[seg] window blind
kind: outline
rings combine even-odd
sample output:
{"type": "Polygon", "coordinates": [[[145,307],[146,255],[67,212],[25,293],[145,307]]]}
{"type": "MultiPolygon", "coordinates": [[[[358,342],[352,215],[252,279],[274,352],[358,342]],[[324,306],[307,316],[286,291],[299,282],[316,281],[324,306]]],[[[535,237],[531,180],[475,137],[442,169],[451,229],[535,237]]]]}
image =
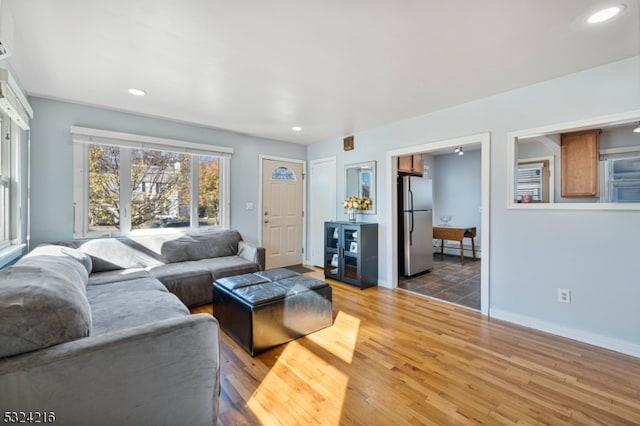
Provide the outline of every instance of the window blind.
{"type": "Polygon", "coordinates": [[[518,167],[517,178],[517,185],[516,194],[518,199],[523,195],[531,195],[534,202],[542,202],[543,193],[542,195],[543,182],[542,173],[543,163],[533,164],[518,167]]]}

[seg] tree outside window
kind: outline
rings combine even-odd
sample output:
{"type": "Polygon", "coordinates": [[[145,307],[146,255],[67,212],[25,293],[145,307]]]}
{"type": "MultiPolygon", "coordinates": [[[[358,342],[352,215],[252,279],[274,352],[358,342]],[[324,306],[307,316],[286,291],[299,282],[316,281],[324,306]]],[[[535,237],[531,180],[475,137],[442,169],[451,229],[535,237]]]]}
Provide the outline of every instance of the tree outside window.
{"type": "Polygon", "coordinates": [[[120,221],[120,149],[116,147],[93,145],[88,148],[89,192],[89,226],[91,230],[112,231],[119,229],[120,221]]]}
{"type": "Polygon", "coordinates": [[[218,158],[201,156],[199,158],[199,187],[198,210],[198,216],[200,223],[205,223],[209,225],[220,225],[220,162],[218,158]]]}
{"type": "Polygon", "coordinates": [[[121,214],[122,210],[130,212],[131,230],[141,229],[191,226],[192,193],[198,194],[198,226],[218,225],[220,217],[219,192],[220,176],[218,157],[202,156],[166,151],[135,149],[98,145],[90,145],[88,149],[89,189],[88,211],[89,231],[116,232],[121,230],[121,214]],[[123,206],[122,177],[126,175],[129,179],[127,186],[131,188],[123,206]],[[197,188],[192,190],[194,172],[192,162],[197,164],[197,188]],[[123,164],[131,164],[126,170],[122,170],[123,164]]]}

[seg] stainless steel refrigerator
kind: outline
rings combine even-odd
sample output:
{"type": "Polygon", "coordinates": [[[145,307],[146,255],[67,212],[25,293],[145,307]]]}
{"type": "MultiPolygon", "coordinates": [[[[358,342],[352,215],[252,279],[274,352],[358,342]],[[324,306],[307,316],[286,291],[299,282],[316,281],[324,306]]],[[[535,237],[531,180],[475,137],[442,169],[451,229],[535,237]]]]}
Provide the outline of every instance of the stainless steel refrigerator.
{"type": "Polygon", "coordinates": [[[400,276],[412,276],[433,268],[433,236],[432,213],[432,180],[426,178],[411,176],[398,176],[398,187],[398,267],[400,276]]]}

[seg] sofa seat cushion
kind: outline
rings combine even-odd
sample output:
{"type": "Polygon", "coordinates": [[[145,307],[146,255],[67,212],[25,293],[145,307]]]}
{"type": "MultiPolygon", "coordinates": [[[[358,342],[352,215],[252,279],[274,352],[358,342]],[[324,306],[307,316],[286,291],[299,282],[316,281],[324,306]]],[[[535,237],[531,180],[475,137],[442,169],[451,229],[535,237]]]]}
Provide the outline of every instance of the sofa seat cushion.
{"type": "Polygon", "coordinates": [[[198,261],[188,261],[184,262],[153,266],[147,269],[150,275],[162,282],[168,290],[175,294],[186,306],[191,307],[209,303],[212,301],[211,286],[213,279],[212,275],[209,269],[198,261]]]}
{"type": "Polygon", "coordinates": [[[72,262],[77,264],[86,276],[86,270],[74,260],[43,255],[30,257],[0,272],[0,358],[27,352],[86,337],[90,334],[92,325],[91,311],[86,293],[86,283],[78,269],[66,263],[72,262]]]}
{"type": "Polygon", "coordinates": [[[127,328],[148,324],[167,319],[190,315],[189,311],[177,297],[168,291],[164,285],[154,278],[141,278],[132,280],[101,285],[92,285],[87,288],[87,294],[91,309],[93,320],[92,335],[99,335],[127,328]]]}
{"type": "Polygon", "coordinates": [[[146,270],[142,268],[132,268],[128,269],[125,269],[101,272],[90,274],[88,284],[90,285],[98,285],[131,280],[151,277],[150,273],[146,270]]]}
{"type": "MultiPolygon", "coordinates": [[[[259,265],[239,256],[227,256],[215,258],[199,260],[198,262],[210,270],[214,280],[235,275],[257,272],[259,269],[259,265]]],[[[211,289],[209,286],[209,292],[211,289]]]]}

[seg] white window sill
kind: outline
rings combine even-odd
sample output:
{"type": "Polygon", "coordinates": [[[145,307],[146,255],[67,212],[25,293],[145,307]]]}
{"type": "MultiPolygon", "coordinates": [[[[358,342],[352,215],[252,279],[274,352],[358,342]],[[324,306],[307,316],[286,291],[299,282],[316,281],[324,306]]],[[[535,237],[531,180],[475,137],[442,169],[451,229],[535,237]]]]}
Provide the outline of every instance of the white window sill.
{"type": "Polygon", "coordinates": [[[17,259],[22,255],[26,244],[17,244],[15,245],[11,245],[4,248],[0,250],[0,270],[17,259]]]}

